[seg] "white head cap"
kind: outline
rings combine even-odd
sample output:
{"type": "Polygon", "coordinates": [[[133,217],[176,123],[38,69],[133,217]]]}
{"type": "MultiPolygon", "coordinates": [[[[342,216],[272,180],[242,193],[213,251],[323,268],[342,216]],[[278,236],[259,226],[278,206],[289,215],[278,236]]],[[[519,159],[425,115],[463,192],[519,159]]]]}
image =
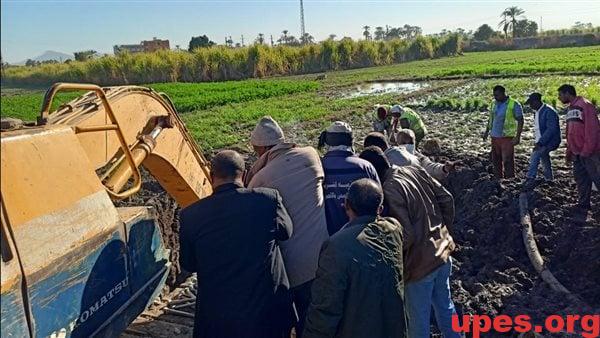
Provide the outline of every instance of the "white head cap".
{"type": "Polygon", "coordinates": [[[257,146],[270,146],[279,144],[285,141],[284,135],[282,130],[276,121],[270,116],[264,116],[257,124],[252,132],[250,141],[252,145],[257,146]]]}
{"type": "Polygon", "coordinates": [[[340,121],[335,121],[327,128],[326,132],[331,133],[347,133],[352,134],[352,129],[350,125],[348,123],[340,121]]]}

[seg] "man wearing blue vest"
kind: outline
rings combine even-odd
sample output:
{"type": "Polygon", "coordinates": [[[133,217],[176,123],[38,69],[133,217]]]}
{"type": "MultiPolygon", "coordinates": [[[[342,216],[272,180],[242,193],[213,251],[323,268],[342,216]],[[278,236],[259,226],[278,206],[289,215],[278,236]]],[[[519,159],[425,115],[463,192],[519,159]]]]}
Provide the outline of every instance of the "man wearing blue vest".
{"type": "Polygon", "coordinates": [[[496,85],[493,90],[494,100],[491,104],[488,123],[483,136],[484,141],[490,135],[492,139],[491,154],[491,158],[494,168],[494,174],[499,178],[512,178],[515,176],[514,153],[514,147],[519,144],[524,122],[523,117],[522,106],[515,100],[506,95],[504,86],[496,85]]]}
{"type": "Polygon", "coordinates": [[[354,154],[352,145],[353,143],[352,128],[347,123],[340,121],[334,121],[321,135],[319,139],[319,149],[327,145],[327,151],[322,160],[322,164],[325,175],[324,179],[325,213],[329,235],[332,235],[340,230],[348,221],[348,217],[345,211],[344,203],[349,186],[355,181],[362,178],[369,178],[379,183],[379,179],[376,171],[372,164],[367,161],[360,158],[354,154]]]}

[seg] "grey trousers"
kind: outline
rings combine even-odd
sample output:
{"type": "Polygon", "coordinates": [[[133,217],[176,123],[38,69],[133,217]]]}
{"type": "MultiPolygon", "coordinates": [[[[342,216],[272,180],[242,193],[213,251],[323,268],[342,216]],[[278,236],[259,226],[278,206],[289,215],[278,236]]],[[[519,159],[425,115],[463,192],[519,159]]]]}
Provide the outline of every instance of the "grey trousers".
{"type": "Polygon", "coordinates": [[[587,157],[577,156],[576,157],[573,163],[573,170],[579,196],[579,200],[578,202],[579,206],[584,207],[589,209],[591,206],[592,183],[594,183],[599,190],[600,188],[600,152],[587,157]]]}

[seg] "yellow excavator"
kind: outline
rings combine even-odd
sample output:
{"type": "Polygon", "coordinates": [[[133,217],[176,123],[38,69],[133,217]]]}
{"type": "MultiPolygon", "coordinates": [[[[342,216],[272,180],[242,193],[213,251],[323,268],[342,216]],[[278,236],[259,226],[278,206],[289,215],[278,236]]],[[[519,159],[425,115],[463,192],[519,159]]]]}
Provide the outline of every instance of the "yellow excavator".
{"type": "Polygon", "coordinates": [[[189,134],[168,97],[151,89],[137,86],[101,87],[95,85],[59,83],[47,90],[38,121],[30,124],[15,123],[4,125],[1,134],[1,337],[71,337],[116,336],[148,306],[161,291],[170,268],[169,250],[163,242],[155,211],[147,206],[116,207],[114,202],[132,196],[140,190],[142,179],[140,167],[144,167],[183,208],[211,193],[209,166],[189,134]],[[86,91],[87,93],[51,112],[52,103],[58,91],[86,91]]]}

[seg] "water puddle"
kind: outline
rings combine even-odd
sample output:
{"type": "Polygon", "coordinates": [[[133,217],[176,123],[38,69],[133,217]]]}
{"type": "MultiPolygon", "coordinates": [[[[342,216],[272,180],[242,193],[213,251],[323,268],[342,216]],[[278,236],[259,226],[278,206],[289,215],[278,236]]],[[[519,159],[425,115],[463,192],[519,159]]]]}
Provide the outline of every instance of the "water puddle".
{"type": "Polygon", "coordinates": [[[429,87],[429,83],[419,82],[377,82],[373,83],[365,83],[357,85],[354,89],[349,91],[343,95],[343,98],[353,98],[372,95],[381,95],[395,93],[402,94],[406,94],[429,87]]]}

